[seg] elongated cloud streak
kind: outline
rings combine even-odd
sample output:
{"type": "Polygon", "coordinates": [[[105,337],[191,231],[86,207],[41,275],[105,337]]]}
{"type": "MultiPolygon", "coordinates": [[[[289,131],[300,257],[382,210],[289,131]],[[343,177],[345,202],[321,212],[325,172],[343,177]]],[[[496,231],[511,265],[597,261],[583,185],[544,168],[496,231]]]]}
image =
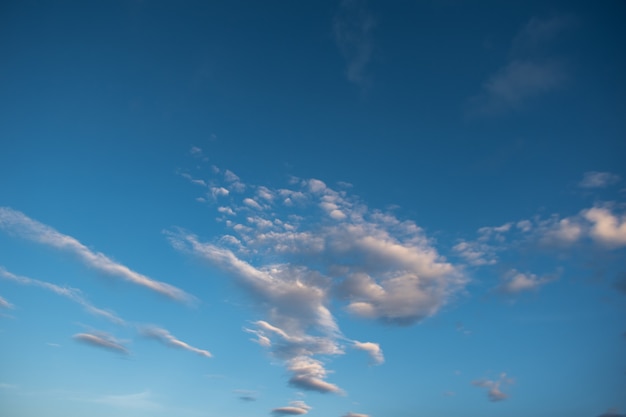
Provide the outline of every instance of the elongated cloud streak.
{"type": "Polygon", "coordinates": [[[122,325],[126,322],[114,313],[110,311],[98,308],[91,304],[83,295],[79,289],[68,287],[63,287],[47,282],[23,276],[19,276],[7,271],[4,267],[0,266],[0,278],[8,280],[22,285],[33,286],[45,289],[81,305],[87,312],[104,318],[116,324],[122,325]]]}
{"type": "Polygon", "coordinates": [[[128,349],[115,339],[113,336],[103,332],[96,333],[80,333],[73,336],[74,340],[91,346],[105,349],[126,355],[129,354],[128,349]]]}
{"type": "Polygon", "coordinates": [[[211,353],[205,350],[200,349],[192,346],[176,338],[172,335],[165,329],[154,326],[149,326],[140,329],[140,333],[145,337],[153,339],[158,341],[168,346],[172,347],[186,350],[200,355],[208,358],[212,357],[211,353]]]}
{"type": "Polygon", "coordinates": [[[112,260],[102,253],[92,251],[76,239],[70,236],[61,233],[51,227],[30,218],[20,212],[7,207],[0,207],[0,228],[26,239],[61,250],[74,254],[87,265],[106,274],[119,277],[125,280],[171,298],[177,301],[188,302],[193,301],[194,297],[169,284],[154,280],[112,260]]]}
{"type": "Polygon", "coordinates": [[[0,296],[0,308],[11,309],[13,308],[13,305],[5,299],[4,298],[0,296]]]}

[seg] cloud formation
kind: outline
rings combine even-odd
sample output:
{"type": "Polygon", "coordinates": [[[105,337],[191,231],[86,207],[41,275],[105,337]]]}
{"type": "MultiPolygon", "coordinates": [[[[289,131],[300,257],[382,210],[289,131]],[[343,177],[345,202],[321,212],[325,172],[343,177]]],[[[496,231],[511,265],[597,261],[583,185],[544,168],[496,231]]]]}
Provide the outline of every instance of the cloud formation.
{"type": "Polygon", "coordinates": [[[74,254],[87,265],[108,275],[119,277],[129,282],[143,287],[177,301],[186,302],[192,302],[194,297],[169,284],[155,280],[134,271],[123,265],[112,260],[102,253],[92,251],[76,239],[70,236],[62,234],[51,227],[30,218],[20,212],[7,207],[0,207],[0,228],[17,235],[22,238],[74,254]]]}
{"type": "Polygon", "coordinates": [[[122,354],[127,355],[130,353],[128,349],[118,341],[111,335],[103,332],[98,332],[96,333],[81,333],[73,335],[73,339],[77,341],[85,344],[91,346],[101,348],[122,354]]]}
{"type": "Polygon", "coordinates": [[[514,269],[507,272],[504,277],[503,282],[497,287],[497,291],[504,294],[511,295],[527,292],[539,289],[542,286],[557,279],[558,275],[539,277],[537,275],[529,273],[522,273],[514,269]]]}
{"type": "Polygon", "coordinates": [[[4,267],[0,266],[0,279],[5,279],[22,285],[33,286],[45,289],[70,300],[82,306],[88,313],[102,317],[116,324],[121,325],[125,324],[125,321],[114,313],[114,312],[96,307],[87,300],[79,289],[68,287],[63,287],[47,282],[23,276],[19,276],[7,271],[4,267]]]}
{"type": "Polygon", "coordinates": [[[194,347],[176,338],[166,330],[162,328],[154,326],[146,326],[141,328],[140,329],[140,334],[145,337],[151,339],[156,340],[168,346],[189,351],[204,357],[211,358],[212,354],[208,351],[194,347]]]}
{"type": "Polygon", "coordinates": [[[365,414],[350,412],[341,417],[370,417],[369,415],[365,414]]]}
{"type": "Polygon", "coordinates": [[[307,413],[312,407],[309,406],[302,401],[292,401],[289,406],[282,407],[276,408],[271,411],[274,415],[302,415],[307,413]]]}
{"type": "MultiPolygon", "coordinates": [[[[256,336],[255,342],[269,349],[275,357],[280,358],[291,373],[290,384],[301,389],[322,392],[343,393],[340,388],[326,380],[328,372],[319,356],[325,357],[344,354],[345,343],[369,353],[373,363],[382,363],[384,356],[376,343],[353,341],[343,335],[331,311],[334,299],[354,316],[393,325],[410,325],[435,314],[467,281],[457,268],[440,255],[420,227],[410,221],[403,221],[388,213],[370,209],[355,197],[329,187],[321,180],[292,178],[291,188],[275,189],[247,184],[241,188],[247,191],[221,199],[217,209],[217,219],[225,226],[227,233],[210,241],[203,241],[194,233],[180,229],[166,231],[169,240],[176,249],[198,256],[236,281],[248,294],[265,317],[244,330],[256,336]]],[[[225,184],[241,180],[234,174],[221,174],[225,184]]],[[[212,182],[221,187],[218,179],[212,182]]]]}
{"type": "Polygon", "coordinates": [[[487,395],[489,400],[493,402],[497,402],[502,401],[508,398],[508,394],[505,393],[500,390],[501,385],[507,385],[513,384],[513,380],[507,377],[505,373],[501,373],[499,380],[492,380],[486,379],[476,380],[472,381],[472,385],[483,388],[487,388],[487,395]]]}

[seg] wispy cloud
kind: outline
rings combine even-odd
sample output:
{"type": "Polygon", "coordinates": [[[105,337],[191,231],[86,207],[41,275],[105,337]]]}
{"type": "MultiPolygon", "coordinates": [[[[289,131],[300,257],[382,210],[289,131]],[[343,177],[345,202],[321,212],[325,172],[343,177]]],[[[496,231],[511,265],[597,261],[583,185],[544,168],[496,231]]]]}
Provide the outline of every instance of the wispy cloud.
{"type": "Polygon", "coordinates": [[[302,401],[292,401],[289,406],[286,406],[273,409],[272,412],[275,415],[302,415],[307,413],[313,408],[309,406],[302,401]]]}
{"type": "Polygon", "coordinates": [[[150,410],[152,411],[163,408],[161,405],[154,401],[154,395],[148,390],[137,393],[117,395],[104,395],[91,400],[93,402],[117,408],[144,410],[150,410]]]}
{"type": "Polygon", "coordinates": [[[112,260],[102,253],[92,251],[76,239],[70,236],[62,234],[51,227],[30,218],[20,212],[7,207],[0,207],[0,228],[26,239],[74,254],[87,265],[106,274],[118,277],[132,283],[146,288],[175,300],[185,302],[192,302],[194,297],[169,284],[155,280],[134,271],[123,265],[112,260]]]}
{"type": "Polygon", "coordinates": [[[521,29],[512,41],[509,61],[485,81],[481,93],[470,100],[471,107],[470,114],[478,115],[493,114],[519,108],[530,99],[561,87],[568,78],[564,63],[550,55],[547,51],[547,45],[551,45],[560,33],[572,26],[574,19],[564,16],[551,17],[553,18],[542,19],[534,17],[521,29]]]}
{"type": "Polygon", "coordinates": [[[583,178],[578,184],[579,187],[587,189],[600,188],[604,188],[614,184],[620,181],[622,178],[618,175],[607,172],[590,171],[585,173],[584,174],[583,178]]]}
{"type": "MultiPolygon", "coordinates": [[[[4,298],[1,295],[0,297],[0,308],[8,309],[12,309],[13,307],[13,305],[4,298]]],[[[2,267],[0,267],[0,274],[2,274],[2,267]]]]}
{"type": "Polygon", "coordinates": [[[372,59],[373,49],[372,32],[376,25],[376,21],[372,15],[367,9],[364,0],[343,0],[340,4],[339,9],[334,19],[333,25],[335,40],[338,47],[346,61],[346,76],[349,81],[361,87],[367,87],[371,81],[367,68],[372,59]]]}
{"type": "Polygon", "coordinates": [[[476,380],[472,381],[472,385],[483,388],[487,388],[487,395],[489,400],[493,402],[497,402],[502,401],[508,398],[508,394],[504,393],[500,389],[502,385],[508,385],[513,384],[514,381],[510,378],[507,377],[505,373],[502,373],[499,379],[495,380],[484,379],[476,380]]]}
{"type": "Polygon", "coordinates": [[[241,401],[250,402],[256,401],[257,399],[258,393],[255,391],[240,389],[238,389],[233,391],[238,397],[241,401]]]}
{"type": "Polygon", "coordinates": [[[0,266],[0,279],[5,279],[21,285],[33,286],[45,289],[70,300],[82,306],[88,313],[102,317],[116,324],[122,325],[126,322],[114,313],[114,312],[96,307],[87,300],[79,289],[68,287],[63,287],[47,282],[23,276],[16,275],[6,270],[4,267],[0,266]]]}
{"type": "Polygon", "coordinates": [[[369,415],[365,414],[349,412],[349,413],[346,414],[341,417],[370,417],[369,415]]]}
{"type": "Polygon", "coordinates": [[[130,353],[128,349],[111,335],[107,333],[103,332],[98,332],[96,333],[81,333],[73,335],[73,339],[77,341],[85,344],[91,346],[106,349],[118,353],[126,355],[130,353]]]}
{"type": "Polygon", "coordinates": [[[208,358],[213,357],[209,351],[194,347],[176,338],[166,330],[162,328],[154,326],[145,326],[140,328],[140,332],[144,337],[156,340],[168,346],[189,351],[208,358]]]}

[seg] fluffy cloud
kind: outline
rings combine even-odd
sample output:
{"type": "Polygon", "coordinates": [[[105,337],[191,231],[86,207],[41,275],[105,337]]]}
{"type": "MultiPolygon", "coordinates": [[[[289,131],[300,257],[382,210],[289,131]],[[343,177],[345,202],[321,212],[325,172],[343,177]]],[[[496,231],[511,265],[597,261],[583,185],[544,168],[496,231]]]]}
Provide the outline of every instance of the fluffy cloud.
{"type": "Polygon", "coordinates": [[[505,373],[503,373],[498,380],[494,380],[484,379],[472,381],[472,385],[483,388],[487,388],[487,395],[489,400],[493,402],[497,402],[502,401],[508,398],[508,394],[501,391],[500,387],[504,384],[512,384],[513,380],[507,377],[505,373]]]}
{"type": "Polygon", "coordinates": [[[594,207],[583,212],[583,217],[591,223],[591,228],[589,232],[592,239],[603,245],[610,247],[619,247],[626,246],[626,215],[618,216],[613,214],[609,209],[600,207],[594,207]]]}
{"type": "Polygon", "coordinates": [[[585,173],[582,180],[578,183],[579,187],[587,189],[600,188],[604,188],[616,183],[620,181],[620,176],[607,172],[603,172],[591,171],[585,173]]]}
{"type": "Polygon", "coordinates": [[[345,343],[367,351],[375,363],[382,363],[382,353],[377,344],[352,341],[342,334],[331,311],[334,299],[340,302],[352,315],[394,325],[409,325],[436,313],[465,283],[464,275],[440,255],[421,229],[412,221],[401,221],[391,214],[369,209],[355,197],[347,195],[346,191],[336,191],[318,179],[304,180],[293,178],[294,189],[273,189],[251,185],[244,186],[250,195],[230,195],[228,204],[221,203],[217,210],[224,213],[231,207],[249,206],[245,219],[240,216],[223,221],[229,232],[211,241],[202,241],[197,235],[180,229],[165,232],[175,248],[200,257],[232,278],[249,294],[266,319],[254,322],[254,327],[244,330],[256,336],[254,340],[282,361],[291,373],[289,384],[305,390],[341,393],[341,389],[326,380],[329,373],[318,356],[343,355],[345,343]]]}
{"type": "Polygon", "coordinates": [[[166,330],[155,326],[147,326],[140,329],[140,332],[144,337],[156,340],[168,346],[189,351],[208,358],[212,357],[211,353],[205,350],[199,349],[177,339],[166,330]]]}
{"type": "Polygon", "coordinates": [[[68,287],[63,287],[47,282],[23,276],[19,276],[7,271],[4,267],[0,266],[0,279],[5,279],[22,285],[33,286],[45,289],[70,300],[82,306],[87,312],[104,318],[116,324],[123,324],[126,322],[114,313],[110,311],[98,308],[91,304],[83,295],[79,289],[68,287]]]}
{"type": "Polygon", "coordinates": [[[273,409],[272,413],[276,415],[299,415],[306,414],[312,407],[309,406],[302,401],[292,401],[289,406],[281,407],[273,409]]]}
{"type": "Polygon", "coordinates": [[[108,275],[119,277],[127,281],[166,296],[177,301],[190,302],[195,299],[180,289],[166,283],[154,280],[146,276],[136,272],[123,265],[112,260],[102,253],[92,251],[76,239],[70,236],[61,233],[50,227],[30,218],[18,211],[5,207],[0,207],[0,228],[26,239],[74,254],[87,265],[108,275]]]}
{"type": "Polygon", "coordinates": [[[99,332],[97,333],[80,333],[73,336],[74,340],[86,344],[90,346],[101,348],[126,355],[129,354],[128,349],[124,346],[111,335],[103,332],[99,332]]]}

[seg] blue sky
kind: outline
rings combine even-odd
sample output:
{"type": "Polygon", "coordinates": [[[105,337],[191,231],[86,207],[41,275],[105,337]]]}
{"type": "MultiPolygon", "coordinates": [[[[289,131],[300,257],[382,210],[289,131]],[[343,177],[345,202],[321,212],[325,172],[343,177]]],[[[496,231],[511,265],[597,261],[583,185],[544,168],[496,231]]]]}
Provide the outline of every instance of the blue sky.
{"type": "Polygon", "coordinates": [[[346,1],[185,2],[149,1],[77,2],[3,2],[0,15],[1,90],[0,111],[0,411],[6,416],[198,416],[475,417],[618,417],[626,415],[626,103],[625,6],[622,2],[382,2],[346,1]]]}

